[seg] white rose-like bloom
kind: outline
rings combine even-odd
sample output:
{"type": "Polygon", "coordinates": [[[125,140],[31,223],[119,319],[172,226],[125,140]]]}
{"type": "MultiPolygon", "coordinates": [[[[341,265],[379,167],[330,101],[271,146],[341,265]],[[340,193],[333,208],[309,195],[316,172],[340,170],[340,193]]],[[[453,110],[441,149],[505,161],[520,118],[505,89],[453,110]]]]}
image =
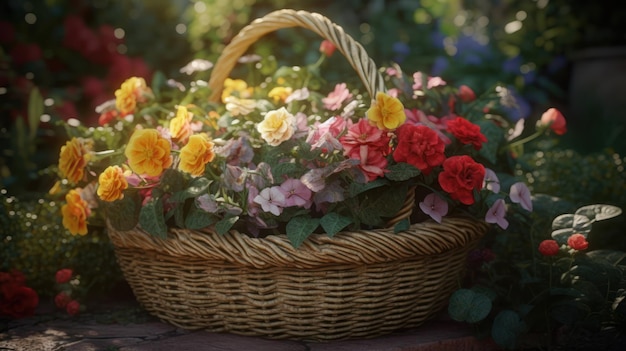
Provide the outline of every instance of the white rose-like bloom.
{"type": "Polygon", "coordinates": [[[229,96],[225,98],[226,105],[226,109],[234,116],[242,115],[246,115],[252,112],[256,107],[256,101],[251,99],[240,99],[233,96],[229,96]]]}
{"type": "Polygon", "coordinates": [[[261,133],[261,137],[271,146],[277,146],[289,139],[293,136],[295,129],[295,117],[291,114],[282,106],[280,109],[271,111],[266,114],[263,121],[257,125],[257,130],[261,133]]]}

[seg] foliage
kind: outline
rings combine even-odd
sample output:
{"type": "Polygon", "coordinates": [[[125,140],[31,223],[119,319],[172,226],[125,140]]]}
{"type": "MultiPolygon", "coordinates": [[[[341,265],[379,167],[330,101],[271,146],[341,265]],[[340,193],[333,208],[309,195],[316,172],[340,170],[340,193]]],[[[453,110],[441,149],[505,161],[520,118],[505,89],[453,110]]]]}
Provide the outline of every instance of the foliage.
{"type": "MultiPolygon", "coordinates": [[[[452,319],[469,322],[476,325],[481,334],[490,335],[499,345],[508,349],[524,348],[526,333],[536,333],[550,335],[559,330],[564,334],[574,334],[582,330],[598,332],[607,328],[623,328],[624,318],[621,304],[623,292],[626,287],[625,252],[611,249],[592,249],[593,233],[600,229],[606,229],[602,222],[615,224],[622,217],[620,208],[609,205],[589,205],[578,208],[563,200],[546,195],[534,197],[535,213],[515,217],[506,233],[493,233],[487,247],[479,250],[482,255],[473,255],[474,270],[471,287],[458,290],[450,300],[449,311],[452,319]],[[462,312],[461,306],[468,302],[474,309],[471,314],[484,318],[473,318],[462,312]],[[485,260],[484,250],[493,253],[485,260]],[[551,223],[546,220],[551,214],[554,218],[551,223]]],[[[564,342],[548,336],[541,344],[548,345],[564,342]]]]}
{"type": "Polygon", "coordinates": [[[60,204],[44,197],[30,200],[8,196],[3,190],[0,194],[0,219],[2,251],[0,258],[0,270],[16,269],[22,271],[27,278],[30,286],[43,298],[52,296],[55,276],[58,269],[71,266],[82,278],[82,285],[88,293],[107,291],[122,279],[121,274],[115,260],[113,249],[104,231],[94,227],[89,238],[73,237],[63,227],[61,221],[60,204]]]}

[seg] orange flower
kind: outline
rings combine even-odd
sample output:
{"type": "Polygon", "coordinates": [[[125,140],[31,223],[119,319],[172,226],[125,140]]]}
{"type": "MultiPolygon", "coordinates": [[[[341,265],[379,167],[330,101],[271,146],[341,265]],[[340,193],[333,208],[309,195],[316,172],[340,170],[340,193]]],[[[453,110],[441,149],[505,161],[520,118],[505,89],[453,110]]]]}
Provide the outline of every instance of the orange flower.
{"type": "Polygon", "coordinates": [[[74,137],[63,146],[61,147],[59,161],[59,170],[64,177],[73,183],[77,183],[84,178],[84,170],[91,156],[91,143],[79,138],[74,137]]]}
{"type": "Polygon", "coordinates": [[[90,210],[86,201],[82,200],[80,193],[81,189],[77,188],[69,191],[65,198],[66,200],[66,204],[62,206],[61,210],[63,218],[62,223],[65,228],[73,235],[87,235],[87,219],[90,214],[90,210]]]}
{"type": "Polygon", "coordinates": [[[404,111],[404,107],[400,101],[400,100],[384,93],[378,92],[375,99],[372,103],[371,107],[366,112],[368,120],[382,130],[392,130],[397,128],[404,123],[406,119],[406,115],[404,111]]]}
{"type": "Polygon", "coordinates": [[[189,137],[192,133],[191,125],[192,115],[185,106],[179,106],[177,110],[176,116],[170,121],[169,127],[172,138],[175,142],[186,143],[189,137]]]}
{"type": "Polygon", "coordinates": [[[144,94],[150,91],[144,79],[140,77],[132,77],[123,82],[119,90],[118,88],[115,92],[116,100],[116,106],[122,116],[134,113],[136,108],[136,103],[145,101],[144,94]]]}
{"type": "Polygon", "coordinates": [[[545,126],[549,126],[555,134],[560,135],[565,134],[567,130],[566,125],[566,119],[558,109],[554,108],[550,108],[542,114],[539,124],[545,126]]]}
{"type": "Polygon", "coordinates": [[[134,131],[125,150],[125,155],[127,158],[130,166],[133,171],[139,174],[145,174],[149,176],[159,176],[165,168],[169,167],[172,163],[172,158],[170,153],[171,149],[170,142],[159,134],[158,130],[152,129],[143,129],[134,131]]]}
{"type": "Polygon", "coordinates": [[[179,169],[194,176],[199,176],[203,174],[205,170],[205,166],[214,159],[215,155],[213,150],[214,144],[206,134],[195,134],[190,137],[188,144],[183,147],[180,152],[180,160],[179,169]]]}
{"type": "Polygon", "coordinates": [[[104,201],[110,202],[121,199],[124,197],[123,191],[128,188],[128,183],[124,175],[122,168],[118,166],[109,166],[99,175],[98,183],[97,196],[104,201]]]}

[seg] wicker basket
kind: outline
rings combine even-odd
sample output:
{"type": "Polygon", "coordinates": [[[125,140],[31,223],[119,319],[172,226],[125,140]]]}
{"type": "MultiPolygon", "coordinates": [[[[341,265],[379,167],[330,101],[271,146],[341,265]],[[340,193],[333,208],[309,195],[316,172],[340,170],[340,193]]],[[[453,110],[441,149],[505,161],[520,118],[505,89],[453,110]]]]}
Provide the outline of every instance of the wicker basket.
{"type": "MultiPolygon", "coordinates": [[[[259,240],[235,231],[220,236],[209,229],[202,230],[170,229],[166,239],[158,239],[137,228],[122,233],[109,226],[108,232],[124,275],[139,302],[151,313],[162,320],[186,329],[200,329],[281,339],[326,340],[376,336],[403,328],[416,327],[441,310],[464,273],[467,254],[487,230],[486,223],[466,218],[447,218],[440,224],[430,221],[411,225],[409,230],[396,234],[390,229],[338,233],[332,239],[326,235],[314,234],[295,250],[285,235],[273,235],[259,240]]],[[[333,42],[359,74],[371,95],[384,88],[382,78],[362,47],[324,16],[300,11],[280,10],[253,22],[229,44],[216,64],[209,84],[215,90],[211,99],[219,99],[222,84],[237,60],[250,44],[266,33],[279,28],[298,26],[310,29],[333,42]]],[[[412,190],[399,214],[388,222],[390,226],[411,214],[415,202],[412,190]]]]}

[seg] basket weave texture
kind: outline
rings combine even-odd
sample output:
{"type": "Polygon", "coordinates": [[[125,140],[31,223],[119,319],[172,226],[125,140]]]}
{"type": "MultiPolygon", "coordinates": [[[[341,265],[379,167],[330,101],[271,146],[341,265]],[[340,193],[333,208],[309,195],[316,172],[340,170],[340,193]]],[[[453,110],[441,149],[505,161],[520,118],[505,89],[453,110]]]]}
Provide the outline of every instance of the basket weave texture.
{"type": "MultiPolygon", "coordinates": [[[[317,234],[312,235],[296,250],[285,235],[273,235],[260,239],[235,231],[220,235],[210,229],[194,230],[171,228],[166,239],[153,237],[138,227],[129,231],[118,231],[109,225],[108,232],[122,271],[137,299],[149,312],[162,320],[186,329],[200,329],[281,339],[326,340],[379,336],[399,329],[417,327],[442,309],[465,271],[467,253],[474,247],[487,230],[487,224],[470,218],[451,217],[438,224],[431,220],[411,225],[408,230],[395,234],[392,229],[365,230],[339,233],[333,237],[317,234]]],[[[262,35],[277,29],[297,26],[307,28],[334,43],[358,74],[371,96],[384,89],[382,77],[365,50],[339,27],[323,16],[302,11],[280,10],[254,21],[241,31],[224,50],[213,69],[209,84],[213,92],[210,99],[218,102],[223,84],[240,56],[262,35]]],[[[415,192],[410,190],[405,203],[396,216],[387,222],[389,227],[410,216],[415,203],[415,192]]]]}

